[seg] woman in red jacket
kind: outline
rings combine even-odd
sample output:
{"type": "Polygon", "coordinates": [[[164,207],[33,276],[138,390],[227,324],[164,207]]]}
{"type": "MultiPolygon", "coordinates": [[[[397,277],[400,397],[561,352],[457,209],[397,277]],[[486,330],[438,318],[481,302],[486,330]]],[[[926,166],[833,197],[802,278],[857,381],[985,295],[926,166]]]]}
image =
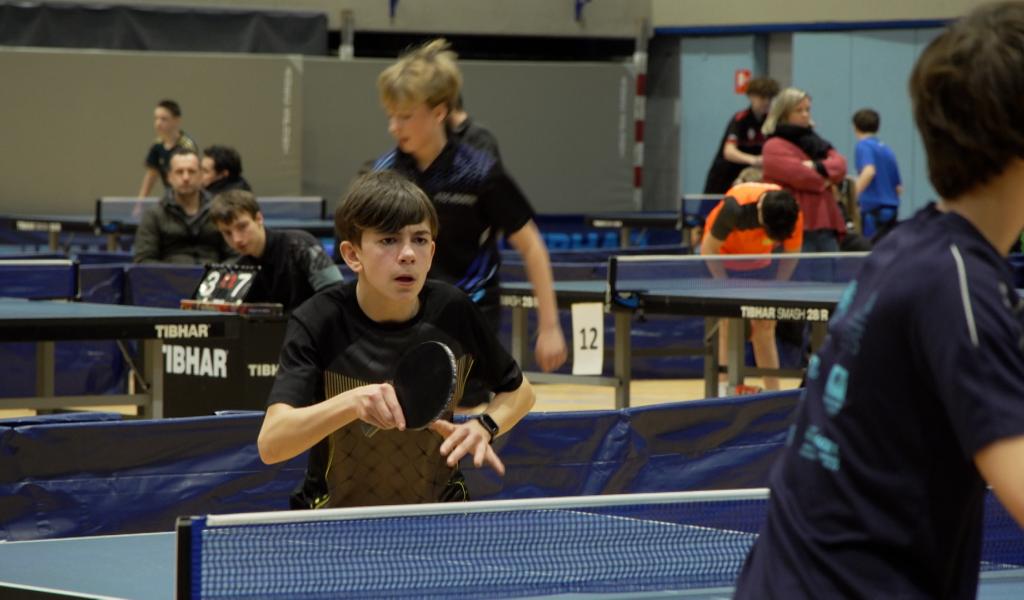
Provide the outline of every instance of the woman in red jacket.
{"type": "Polygon", "coordinates": [[[796,88],[786,88],[774,99],[763,127],[763,132],[768,138],[763,147],[763,174],[765,182],[775,183],[792,193],[797,200],[804,219],[804,231],[802,252],[834,252],[839,250],[839,237],[846,232],[845,223],[833,190],[833,185],[842,182],[846,175],[847,167],[846,159],[826,141],[814,132],[810,113],[811,99],[807,93],[796,88]]]}

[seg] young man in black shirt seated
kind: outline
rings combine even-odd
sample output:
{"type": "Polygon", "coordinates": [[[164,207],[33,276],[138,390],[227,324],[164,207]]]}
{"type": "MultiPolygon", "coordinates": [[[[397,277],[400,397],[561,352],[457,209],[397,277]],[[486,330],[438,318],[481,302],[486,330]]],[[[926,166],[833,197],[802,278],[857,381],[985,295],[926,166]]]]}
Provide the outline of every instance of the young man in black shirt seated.
{"type": "Polygon", "coordinates": [[[463,456],[472,455],[477,466],[487,464],[502,474],[505,468],[490,444],[493,438],[510,430],[532,407],[535,399],[532,388],[471,299],[455,286],[427,278],[434,254],[439,219],[431,201],[416,185],[392,171],[366,173],[355,182],[334,216],[343,258],[358,278],[316,295],[292,313],[258,443],[260,457],[269,464],[288,460],[310,449],[305,483],[292,500],[293,507],[310,508],[467,500],[469,496],[457,464],[463,456]],[[484,414],[455,426],[450,411],[426,430],[408,431],[392,385],[385,383],[405,350],[427,340],[448,344],[457,360],[458,383],[452,405],[457,406],[461,394],[471,382],[495,394],[484,414]],[[372,438],[364,435],[363,422],[380,429],[372,438]]]}
{"type": "Polygon", "coordinates": [[[270,230],[265,227],[264,219],[257,201],[250,191],[232,190],[217,195],[211,203],[209,215],[227,244],[241,256],[237,264],[259,266],[260,270],[246,296],[246,301],[280,303],[289,312],[296,308],[316,292],[342,280],[341,274],[316,238],[307,232],[296,230],[270,230]]]}

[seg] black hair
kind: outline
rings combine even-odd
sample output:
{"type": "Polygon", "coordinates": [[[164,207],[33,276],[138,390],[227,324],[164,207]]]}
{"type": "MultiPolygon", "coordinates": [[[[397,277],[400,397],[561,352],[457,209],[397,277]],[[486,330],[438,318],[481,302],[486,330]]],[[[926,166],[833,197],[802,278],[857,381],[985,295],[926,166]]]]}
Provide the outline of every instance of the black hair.
{"type": "Polygon", "coordinates": [[[203,149],[203,155],[213,159],[215,172],[228,171],[228,177],[233,179],[239,177],[242,172],[242,167],[240,155],[234,148],[228,146],[218,145],[213,145],[203,149]]]}
{"type": "Polygon", "coordinates": [[[157,107],[166,109],[175,117],[182,117],[182,112],[180,106],[176,101],[169,99],[165,99],[160,101],[157,105],[157,107]]]}
{"type": "Polygon", "coordinates": [[[335,227],[338,238],[359,245],[365,230],[374,230],[386,233],[396,233],[405,227],[426,221],[429,225],[432,236],[436,238],[439,226],[436,210],[427,195],[411,181],[394,171],[386,170],[367,173],[358,177],[353,183],[335,212],[335,227]]]}
{"type": "Polygon", "coordinates": [[[761,210],[763,226],[768,237],[774,241],[781,242],[789,238],[793,233],[799,214],[799,209],[796,199],[786,190],[772,190],[765,193],[761,205],[761,210]]]}

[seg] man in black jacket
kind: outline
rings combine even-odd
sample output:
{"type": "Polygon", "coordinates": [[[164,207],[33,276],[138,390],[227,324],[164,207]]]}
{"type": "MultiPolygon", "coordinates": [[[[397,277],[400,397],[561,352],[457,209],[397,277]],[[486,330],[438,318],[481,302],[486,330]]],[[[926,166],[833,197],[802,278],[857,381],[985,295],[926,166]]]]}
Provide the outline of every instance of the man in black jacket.
{"type": "Polygon", "coordinates": [[[183,264],[195,264],[218,263],[234,257],[218,230],[209,218],[209,196],[201,189],[200,160],[195,151],[179,149],[172,154],[169,164],[168,178],[169,188],[158,204],[147,209],[143,215],[136,234],[133,246],[133,261],[139,263],[161,262],[183,264]]]}

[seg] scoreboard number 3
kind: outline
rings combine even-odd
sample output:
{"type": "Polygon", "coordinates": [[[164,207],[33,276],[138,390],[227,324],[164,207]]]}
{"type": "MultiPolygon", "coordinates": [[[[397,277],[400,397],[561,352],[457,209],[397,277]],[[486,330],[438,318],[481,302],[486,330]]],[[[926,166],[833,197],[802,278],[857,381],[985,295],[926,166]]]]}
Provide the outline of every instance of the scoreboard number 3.
{"type": "Polygon", "coordinates": [[[257,273],[256,269],[233,265],[210,265],[207,270],[197,288],[194,295],[196,300],[209,301],[238,302],[243,301],[251,286],[253,279],[257,273]]]}

